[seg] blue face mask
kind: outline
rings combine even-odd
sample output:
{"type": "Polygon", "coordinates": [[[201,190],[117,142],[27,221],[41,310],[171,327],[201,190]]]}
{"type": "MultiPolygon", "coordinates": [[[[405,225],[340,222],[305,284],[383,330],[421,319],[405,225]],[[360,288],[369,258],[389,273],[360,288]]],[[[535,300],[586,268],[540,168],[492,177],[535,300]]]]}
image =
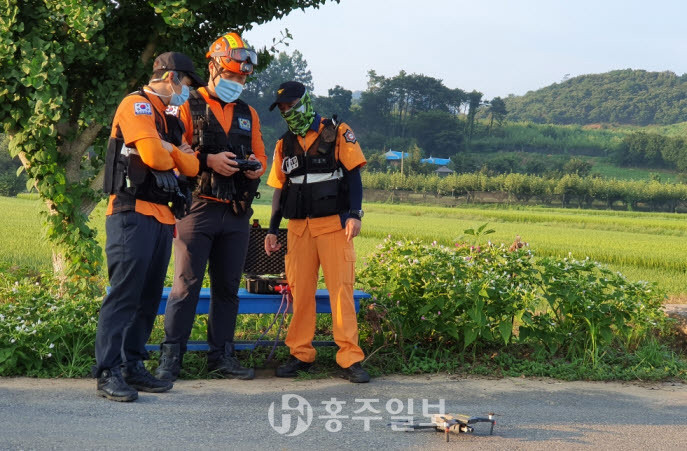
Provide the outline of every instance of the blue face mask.
{"type": "Polygon", "coordinates": [[[189,87],[185,85],[182,85],[181,94],[172,93],[169,105],[176,106],[180,106],[184,104],[188,100],[190,93],[189,87]]]}
{"type": "Polygon", "coordinates": [[[218,97],[223,101],[229,103],[234,102],[240,95],[243,89],[243,85],[237,82],[220,78],[219,82],[215,85],[215,91],[218,97]]]}

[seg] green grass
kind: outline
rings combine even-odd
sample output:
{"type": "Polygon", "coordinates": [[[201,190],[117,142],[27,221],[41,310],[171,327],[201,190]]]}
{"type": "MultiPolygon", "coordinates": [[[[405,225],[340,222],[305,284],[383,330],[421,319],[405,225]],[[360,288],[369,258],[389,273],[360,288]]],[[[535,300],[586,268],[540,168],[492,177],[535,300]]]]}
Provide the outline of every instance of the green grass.
{"type": "Polygon", "coordinates": [[[598,174],[605,178],[614,178],[620,180],[651,180],[654,174],[659,176],[662,182],[669,182],[673,183],[678,181],[678,174],[673,171],[655,169],[635,168],[629,168],[619,167],[609,162],[603,157],[583,157],[583,159],[592,162],[593,166],[591,172],[593,174],[598,174]]]}
{"type": "MultiPolygon", "coordinates": [[[[526,206],[469,206],[454,208],[366,203],[362,234],[355,241],[359,268],[364,265],[366,257],[372,254],[379,243],[389,235],[396,239],[408,238],[450,245],[463,238],[463,230],[488,222],[497,232],[486,237],[494,242],[511,243],[517,234],[528,244],[537,256],[566,256],[570,253],[577,258],[589,257],[621,272],[633,280],[645,280],[655,282],[669,294],[679,297],[687,296],[687,223],[681,214],[594,210],[561,209],[526,206]]],[[[51,249],[43,236],[39,211],[43,208],[37,199],[0,197],[0,206],[6,213],[0,223],[0,259],[8,263],[42,269],[50,268],[51,249]]],[[[263,197],[254,204],[254,216],[265,226],[269,223],[271,191],[263,188],[263,197]]],[[[97,229],[99,242],[104,246],[104,216],[105,206],[102,202],[91,215],[91,225],[97,229]]],[[[171,278],[173,266],[171,262],[167,273],[171,278]]]]}
{"type": "Polygon", "coordinates": [[[0,258],[13,264],[30,267],[42,270],[50,268],[51,249],[45,238],[43,230],[40,226],[42,220],[39,214],[43,209],[38,200],[29,198],[12,198],[0,197],[0,208],[4,209],[0,221],[0,258]]]}

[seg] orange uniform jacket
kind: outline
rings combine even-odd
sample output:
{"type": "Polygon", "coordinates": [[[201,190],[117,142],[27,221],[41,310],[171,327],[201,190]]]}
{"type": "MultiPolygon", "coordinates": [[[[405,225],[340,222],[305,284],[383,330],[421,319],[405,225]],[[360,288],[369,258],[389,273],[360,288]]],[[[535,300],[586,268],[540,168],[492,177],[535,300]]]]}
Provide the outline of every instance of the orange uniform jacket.
{"type": "MultiPolygon", "coordinates": [[[[199,161],[195,155],[184,153],[174,145],[171,153],[162,146],[161,138],[156,128],[154,108],[159,114],[164,115],[166,107],[160,99],[153,95],[149,95],[149,100],[139,95],[129,95],[121,102],[115,114],[112,130],[111,137],[116,137],[117,127],[121,130],[125,145],[130,148],[136,148],[143,162],[152,169],[163,171],[176,168],[183,174],[187,176],[194,176],[198,173],[199,161]]],[[[174,215],[168,206],[136,199],[135,211],[141,214],[153,216],[161,223],[175,225],[174,215]]],[[[110,198],[106,214],[111,216],[113,209],[113,202],[116,195],[112,194],[110,198]]]]}

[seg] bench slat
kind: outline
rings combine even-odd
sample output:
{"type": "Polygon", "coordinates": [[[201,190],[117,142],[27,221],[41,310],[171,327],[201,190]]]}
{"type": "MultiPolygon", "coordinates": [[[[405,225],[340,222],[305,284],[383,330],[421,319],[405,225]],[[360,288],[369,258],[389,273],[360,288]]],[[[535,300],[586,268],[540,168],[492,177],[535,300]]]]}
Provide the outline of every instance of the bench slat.
{"type": "MultiPolygon", "coordinates": [[[[187,351],[208,351],[209,347],[208,343],[204,341],[189,341],[187,344],[187,351]]],[[[249,341],[235,341],[235,350],[250,350],[254,348],[255,342],[249,341]]],[[[312,343],[314,347],[329,346],[336,346],[335,341],[313,341],[312,343]]],[[[274,341],[262,340],[257,343],[257,347],[271,347],[274,345],[274,341]]],[[[157,344],[146,344],[145,348],[148,351],[159,351],[161,345],[157,344]]],[[[284,346],[285,344],[283,340],[278,341],[278,346],[284,346]]]]}
{"type": "MultiPolygon", "coordinates": [[[[250,293],[243,288],[238,291],[239,301],[239,314],[276,313],[280,305],[282,297],[280,294],[260,294],[250,293]]],[[[325,289],[318,289],[316,293],[316,313],[331,313],[331,308],[329,300],[329,292],[325,289]]],[[[210,292],[210,288],[202,288],[200,294],[196,314],[209,314],[210,292]]],[[[162,316],[165,312],[167,298],[172,288],[165,287],[163,291],[162,300],[157,313],[162,316]]],[[[359,312],[359,300],[371,297],[368,293],[358,290],[354,290],[354,299],[356,312],[359,312]]]]}

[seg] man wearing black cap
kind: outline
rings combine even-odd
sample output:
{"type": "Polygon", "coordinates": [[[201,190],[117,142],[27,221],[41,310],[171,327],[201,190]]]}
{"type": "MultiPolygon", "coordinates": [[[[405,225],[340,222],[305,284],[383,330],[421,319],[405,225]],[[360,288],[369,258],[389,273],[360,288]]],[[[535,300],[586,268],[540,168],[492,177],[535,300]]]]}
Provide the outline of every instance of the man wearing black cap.
{"type": "Polygon", "coordinates": [[[366,383],[371,378],[361,365],[364,355],[358,344],[358,329],[353,294],[355,255],[353,240],[360,232],[362,215],[362,183],[359,169],[367,163],[352,129],[346,124],[323,118],[314,112],[309,94],[300,82],[290,81],[280,85],[275,102],[271,105],[270,110],[278,107],[289,128],[276,144],[273,163],[267,184],[275,188],[269,232],[266,236],[264,245],[267,255],[280,249],[277,234],[282,217],[288,218],[288,250],[285,260],[286,275],[293,295],[293,314],[285,342],[290,348],[291,360],[276,369],[277,377],[295,377],[298,371],[307,371],[315,360],[316,351],[312,345],[315,331],[316,311],[315,298],[319,267],[323,269],[325,281],[330,296],[334,339],[339,347],[336,358],[338,365],[344,369],[344,377],[355,383],[366,383]]]}
{"type": "Polygon", "coordinates": [[[185,215],[190,194],[185,194],[174,173],[174,169],[189,177],[198,173],[199,162],[188,144],[182,141],[183,127],[178,118],[165,114],[166,107],[182,105],[188,99],[190,85],[201,86],[205,84],[196,73],[191,60],[183,54],[168,51],[154,61],[152,78],[146,86],[124,98],[115,114],[106,157],[104,192],[110,195],[106,215],[106,251],[110,288],[100,310],[95,346],[96,359],[97,395],[116,401],[132,401],[138,398],[138,391],[163,392],[173,388],[171,383],[154,378],[142,363],[149,357],[144,346],[150,335],[159,305],[170,255],[176,217],[185,215]]]}

